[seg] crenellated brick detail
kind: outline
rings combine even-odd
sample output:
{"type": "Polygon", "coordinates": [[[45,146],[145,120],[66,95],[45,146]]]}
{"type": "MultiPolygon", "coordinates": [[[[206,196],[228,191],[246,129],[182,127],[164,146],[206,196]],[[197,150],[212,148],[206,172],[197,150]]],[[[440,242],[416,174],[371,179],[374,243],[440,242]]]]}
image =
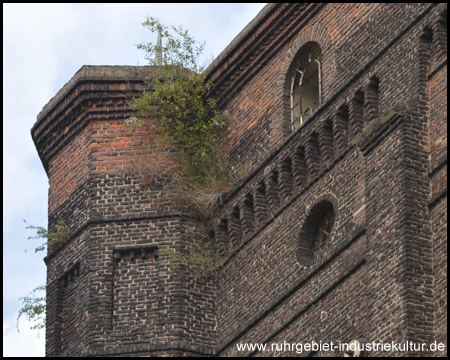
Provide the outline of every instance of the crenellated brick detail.
{"type": "Polygon", "coordinates": [[[333,161],[335,154],[335,141],[333,131],[333,124],[331,119],[326,119],[323,124],[319,131],[320,131],[319,138],[319,144],[321,151],[321,161],[326,167],[329,163],[333,161]]]}
{"type": "Polygon", "coordinates": [[[310,175],[307,181],[311,181],[320,174],[321,167],[321,150],[319,140],[319,135],[316,131],[310,135],[307,143],[305,157],[308,169],[308,175],[310,175]]]}
{"type": "Polygon", "coordinates": [[[341,155],[346,149],[348,145],[349,139],[349,109],[346,104],[339,107],[339,108],[333,119],[333,136],[335,139],[335,147],[337,156],[341,155]]]}
{"type": "Polygon", "coordinates": [[[255,188],[253,196],[254,200],[255,217],[257,226],[264,224],[268,217],[269,211],[267,194],[266,193],[266,185],[262,180],[255,188]]]}
{"type": "Polygon", "coordinates": [[[295,182],[296,186],[300,189],[305,186],[306,181],[308,177],[308,170],[305,155],[305,151],[304,147],[299,147],[294,150],[292,157],[292,161],[293,175],[295,182]]]}
{"type": "Polygon", "coordinates": [[[371,123],[377,120],[379,116],[379,79],[373,76],[368,83],[364,91],[365,96],[364,97],[364,123],[371,123]]]}
{"type": "Polygon", "coordinates": [[[265,182],[266,187],[267,201],[269,205],[270,212],[273,216],[279,208],[280,204],[280,192],[278,180],[279,178],[277,170],[274,170],[270,175],[266,177],[265,182]]]}
{"type": "Polygon", "coordinates": [[[239,206],[240,216],[241,221],[243,230],[243,237],[246,238],[250,236],[253,233],[255,224],[254,203],[252,194],[247,194],[239,206]]]}
{"type": "Polygon", "coordinates": [[[293,193],[293,188],[294,184],[293,177],[293,169],[291,157],[287,157],[280,165],[279,170],[278,176],[279,176],[278,180],[280,191],[281,199],[282,203],[283,203],[289,200],[293,193]]]}
{"type": "Polygon", "coordinates": [[[235,206],[232,212],[228,221],[229,225],[230,223],[229,230],[229,234],[230,242],[233,248],[235,248],[239,246],[242,240],[243,232],[242,228],[242,224],[240,214],[240,210],[238,206],[235,206]]]}
{"type": "Polygon", "coordinates": [[[365,118],[364,103],[365,102],[364,93],[361,91],[357,91],[349,103],[349,109],[350,131],[350,137],[355,138],[362,132],[365,118]]]}
{"type": "Polygon", "coordinates": [[[216,243],[224,246],[228,246],[230,241],[229,235],[228,224],[228,220],[226,219],[222,219],[219,223],[217,227],[216,234],[216,243]]]}

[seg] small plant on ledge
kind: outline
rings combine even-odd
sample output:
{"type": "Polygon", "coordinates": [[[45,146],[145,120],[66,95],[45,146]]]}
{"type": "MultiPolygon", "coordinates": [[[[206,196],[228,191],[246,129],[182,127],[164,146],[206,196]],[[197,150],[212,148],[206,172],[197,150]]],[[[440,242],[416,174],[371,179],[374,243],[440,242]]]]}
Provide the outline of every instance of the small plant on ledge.
{"type": "Polygon", "coordinates": [[[232,254],[231,247],[223,244],[215,244],[205,236],[197,231],[194,227],[187,230],[191,232],[201,241],[194,242],[189,248],[187,253],[183,253],[177,252],[173,249],[165,249],[161,251],[161,254],[168,257],[168,262],[172,270],[177,270],[184,266],[190,273],[194,275],[194,287],[198,280],[207,280],[208,277],[217,275],[217,271],[226,263],[232,254]]]}
{"type": "MultiPolygon", "coordinates": [[[[17,329],[19,332],[19,320],[24,315],[30,321],[37,322],[29,329],[38,330],[45,328],[45,311],[46,307],[45,302],[46,298],[45,295],[39,295],[46,291],[46,285],[40,285],[35,288],[26,296],[19,298],[22,302],[22,306],[19,310],[17,318],[17,329]]],[[[65,223],[63,220],[59,220],[55,226],[55,232],[49,232],[45,227],[30,225],[25,228],[29,229],[36,230],[36,236],[31,236],[27,239],[43,239],[44,243],[40,244],[34,249],[35,253],[43,251],[47,248],[50,250],[67,239],[69,234],[65,223]]]]}
{"type": "Polygon", "coordinates": [[[45,227],[39,226],[30,225],[25,228],[29,229],[36,230],[36,236],[31,236],[27,239],[44,239],[45,241],[44,243],[35,248],[35,253],[42,251],[44,251],[46,247],[49,250],[53,249],[56,245],[61,244],[64,240],[68,238],[68,232],[66,224],[63,220],[60,220],[56,223],[54,232],[49,232],[45,227]]]}

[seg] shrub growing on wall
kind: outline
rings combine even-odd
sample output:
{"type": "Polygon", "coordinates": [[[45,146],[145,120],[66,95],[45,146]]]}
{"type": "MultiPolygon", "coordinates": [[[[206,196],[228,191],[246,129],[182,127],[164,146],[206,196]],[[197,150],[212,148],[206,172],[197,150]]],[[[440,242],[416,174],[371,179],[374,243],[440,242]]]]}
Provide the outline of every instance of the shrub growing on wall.
{"type": "MultiPolygon", "coordinates": [[[[190,36],[188,31],[178,27],[166,27],[156,19],[150,17],[143,23],[151,32],[159,34],[161,41],[156,44],[139,44],[137,47],[146,51],[146,57],[155,67],[154,72],[159,75],[147,82],[141,96],[130,102],[135,115],[127,120],[130,125],[139,126],[150,119],[158,119],[158,129],[162,135],[162,140],[173,146],[176,150],[175,163],[165,168],[174,183],[180,208],[187,211],[188,216],[198,223],[191,230],[196,240],[184,255],[168,249],[162,254],[168,256],[169,262],[175,271],[181,264],[195,275],[195,279],[212,275],[227,260],[219,254],[227,252],[211,243],[207,235],[209,222],[217,216],[220,197],[224,192],[229,191],[237,179],[231,173],[223,146],[226,125],[225,116],[217,107],[215,100],[206,96],[214,84],[205,81],[205,77],[202,73],[203,69],[198,63],[199,57],[203,50],[204,44],[199,43],[190,36]]],[[[154,174],[162,169],[157,164],[153,165],[149,161],[146,173],[154,174]],[[152,165],[159,168],[151,169],[152,165]]]]}
{"type": "Polygon", "coordinates": [[[220,194],[229,189],[235,180],[231,174],[223,148],[223,141],[226,122],[223,113],[217,109],[215,100],[206,96],[213,85],[205,82],[205,77],[202,73],[203,68],[197,63],[204,46],[192,38],[186,30],[172,26],[170,28],[163,25],[156,19],[150,17],[142,24],[160,35],[163,45],[153,44],[139,44],[138,48],[145,50],[147,59],[160,70],[159,76],[147,82],[141,97],[132,100],[131,106],[136,115],[126,121],[137,126],[151,118],[158,118],[162,138],[177,149],[176,165],[169,168],[176,186],[182,207],[189,210],[191,216],[203,222],[214,216],[220,194]]]}

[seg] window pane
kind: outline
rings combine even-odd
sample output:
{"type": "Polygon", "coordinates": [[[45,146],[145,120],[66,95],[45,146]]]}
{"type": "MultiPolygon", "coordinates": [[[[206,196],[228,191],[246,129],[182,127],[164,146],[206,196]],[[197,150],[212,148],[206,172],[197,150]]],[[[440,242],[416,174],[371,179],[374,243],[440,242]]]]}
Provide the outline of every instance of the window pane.
{"type": "Polygon", "coordinates": [[[300,114],[300,108],[299,104],[296,104],[292,110],[294,119],[298,117],[300,114]]]}
{"type": "Polygon", "coordinates": [[[320,70],[321,54],[320,47],[317,46],[303,53],[298,67],[293,75],[293,82],[291,85],[291,118],[293,122],[293,128],[295,129],[317,110],[320,104],[320,86],[319,82],[320,76],[319,72],[320,70]]]}
{"type": "Polygon", "coordinates": [[[316,71],[312,72],[313,73],[309,72],[310,74],[309,78],[307,78],[305,83],[302,86],[302,109],[303,113],[307,112],[310,116],[319,106],[319,81],[317,67],[316,65],[316,71]]]}

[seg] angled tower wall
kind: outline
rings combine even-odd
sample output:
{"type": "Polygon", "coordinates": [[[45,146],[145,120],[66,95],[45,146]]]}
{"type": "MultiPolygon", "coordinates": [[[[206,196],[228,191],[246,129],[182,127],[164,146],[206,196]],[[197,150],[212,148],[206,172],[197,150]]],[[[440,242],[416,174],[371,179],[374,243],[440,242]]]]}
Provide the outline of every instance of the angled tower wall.
{"type": "Polygon", "coordinates": [[[214,339],[213,290],[211,285],[199,295],[188,275],[171,271],[159,252],[168,247],[182,252],[191,241],[188,222],[176,206],[173,190],[163,170],[175,153],[160,141],[158,132],[151,125],[154,121],[133,131],[123,121],[133,114],[126,103],[134,96],[139,96],[139,90],[145,79],[162,74],[157,67],[84,66],[44,108],[32,130],[32,135],[49,178],[49,232],[60,219],[68,226],[69,238],[49,252],[45,260],[48,268],[47,281],[47,356],[117,355],[132,354],[141,355],[163,353],[185,354],[208,351],[214,339]],[[193,309],[201,310],[203,317],[192,316],[193,309]],[[187,333],[187,327],[196,331],[187,333]]]}

